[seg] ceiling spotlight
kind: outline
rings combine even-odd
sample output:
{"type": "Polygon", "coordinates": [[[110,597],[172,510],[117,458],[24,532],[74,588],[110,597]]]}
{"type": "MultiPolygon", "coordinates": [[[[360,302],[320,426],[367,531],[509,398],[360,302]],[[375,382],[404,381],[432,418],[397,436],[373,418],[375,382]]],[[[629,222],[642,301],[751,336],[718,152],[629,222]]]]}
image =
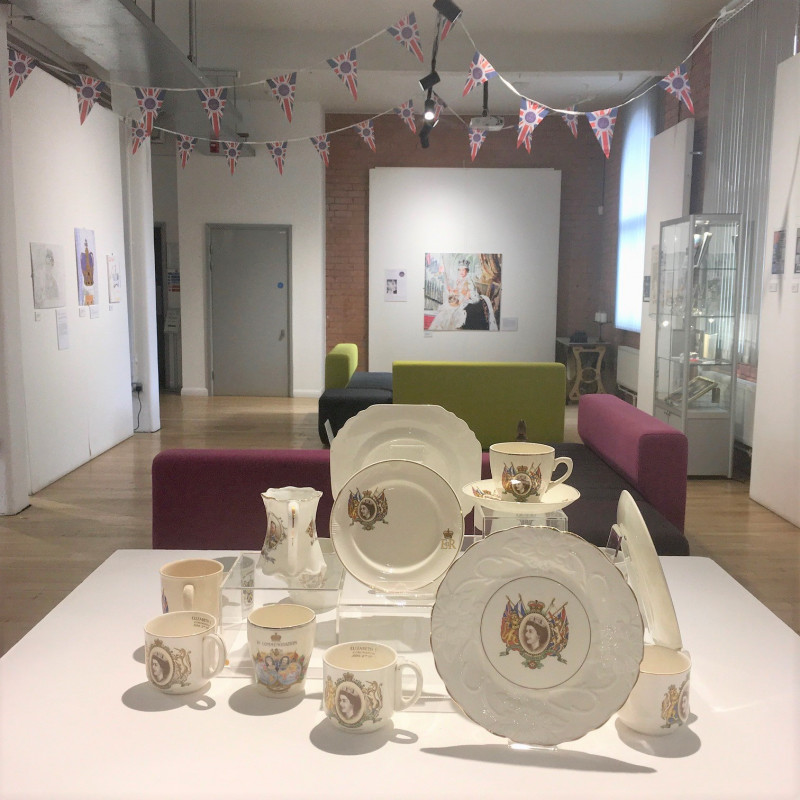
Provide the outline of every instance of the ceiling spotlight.
{"type": "Polygon", "coordinates": [[[436,102],[430,97],[430,89],[429,91],[429,95],[424,104],[424,112],[423,116],[426,121],[432,121],[435,117],[436,102]]]}
{"type": "Polygon", "coordinates": [[[436,71],[432,70],[429,74],[419,80],[420,87],[423,91],[427,91],[440,82],[440,77],[436,71]]]}
{"type": "Polygon", "coordinates": [[[429,147],[429,134],[433,126],[429,122],[425,122],[420,130],[419,136],[422,149],[425,149],[429,147]]]}
{"type": "Polygon", "coordinates": [[[435,0],[433,7],[449,21],[454,24],[462,14],[462,10],[451,0],[435,0]]]}

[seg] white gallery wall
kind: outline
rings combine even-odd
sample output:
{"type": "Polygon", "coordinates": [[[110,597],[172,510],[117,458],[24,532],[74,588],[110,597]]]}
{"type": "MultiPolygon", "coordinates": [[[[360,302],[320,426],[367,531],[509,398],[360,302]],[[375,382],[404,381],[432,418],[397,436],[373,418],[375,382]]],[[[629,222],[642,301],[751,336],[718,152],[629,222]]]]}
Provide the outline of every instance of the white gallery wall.
{"type": "Polygon", "coordinates": [[[800,227],[800,119],[797,112],[800,107],[800,54],[778,65],[772,143],[766,244],[763,263],[763,281],[759,341],[759,355],[750,485],[750,497],[800,527],[800,368],[800,273],[795,271],[795,248],[800,227]],[[773,233],[785,230],[784,274],[772,274],[773,233]]]}
{"type": "Polygon", "coordinates": [[[369,228],[369,364],[372,371],[391,371],[393,360],[554,361],[555,343],[561,172],[547,169],[477,169],[377,168],[370,171],[369,228]],[[424,266],[426,253],[501,253],[502,261],[501,329],[497,332],[477,331],[424,331],[424,266]],[[387,269],[407,272],[407,302],[385,302],[385,273],[387,269]]]}
{"type": "MultiPolygon", "coordinates": [[[[324,278],[325,232],[324,164],[310,141],[306,138],[289,142],[282,176],[264,145],[254,145],[256,157],[240,158],[235,174],[231,175],[225,158],[195,151],[184,169],[178,169],[177,182],[181,296],[182,395],[207,395],[210,390],[208,275],[206,226],[212,224],[291,225],[290,278],[291,305],[290,381],[293,396],[318,397],[324,384],[325,325],[324,278]]],[[[324,117],[318,103],[295,103],[290,138],[315,135],[324,129],[324,117]]],[[[251,129],[266,141],[270,135],[269,130],[256,121],[251,129]]]]}
{"type": "Polygon", "coordinates": [[[31,492],[36,491],[132,435],[128,309],[124,289],[120,303],[109,303],[106,256],[114,254],[120,267],[124,287],[126,270],[120,146],[120,120],[114,113],[96,105],[81,127],[75,90],[36,68],[10,101],[13,154],[13,200],[16,210],[16,249],[21,317],[21,337],[31,492]],[[55,308],[34,309],[30,242],[59,245],[63,254],[66,324],[69,348],[59,350],[55,308]],[[87,228],[95,231],[97,303],[94,311],[78,305],[78,283],[73,229],[87,228]]]}

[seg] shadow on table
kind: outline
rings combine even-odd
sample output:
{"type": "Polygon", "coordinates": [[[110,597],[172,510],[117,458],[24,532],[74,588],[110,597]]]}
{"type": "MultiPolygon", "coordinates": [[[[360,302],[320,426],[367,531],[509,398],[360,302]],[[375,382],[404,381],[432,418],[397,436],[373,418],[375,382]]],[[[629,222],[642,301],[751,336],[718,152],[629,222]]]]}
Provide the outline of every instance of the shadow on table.
{"type": "MultiPolygon", "coordinates": [[[[688,726],[664,736],[650,736],[639,734],[628,727],[618,719],[615,723],[617,732],[622,742],[636,751],[652,756],[664,758],[681,758],[690,756],[699,751],[701,744],[700,738],[688,726]]],[[[690,714],[688,721],[690,723],[697,719],[696,715],[690,714]]]]}
{"type": "Polygon", "coordinates": [[[418,736],[408,730],[396,728],[391,722],[385,727],[373,732],[362,734],[353,733],[338,729],[331,721],[325,718],[312,729],[309,738],[311,743],[318,749],[334,755],[361,755],[377,751],[389,743],[402,745],[413,744],[418,741],[418,736]]]}
{"type": "Polygon", "coordinates": [[[229,699],[229,705],[232,710],[238,713],[249,716],[271,716],[283,713],[299,705],[308,695],[300,694],[290,697],[266,697],[255,684],[250,684],[233,692],[229,699]]]}
{"type": "Polygon", "coordinates": [[[216,703],[213,699],[203,693],[207,686],[195,692],[179,695],[167,694],[160,691],[147,681],[129,688],[123,693],[121,700],[126,706],[134,710],[148,712],[154,712],[169,711],[178,708],[185,707],[200,711],[206,711],[215,707],[216,703]]]}
{"type": "Polygon", "coordinates": [[[133,659],[139,663],[143,665],[145,664],[145,647],[146,646],[142,645],[133,652],[133,659]]]}
{"type": "Polygon", "coordinates": [[[503,744],[486,744],[482,745],[459,745],[436,748],[422,748],[421,751],[429,754],[497,764],[504,764],[601,773],[652,773],[656,771],[652,768],[625,762],[609,757],[574,751],[542,749],[516,749],[503,744]]]}

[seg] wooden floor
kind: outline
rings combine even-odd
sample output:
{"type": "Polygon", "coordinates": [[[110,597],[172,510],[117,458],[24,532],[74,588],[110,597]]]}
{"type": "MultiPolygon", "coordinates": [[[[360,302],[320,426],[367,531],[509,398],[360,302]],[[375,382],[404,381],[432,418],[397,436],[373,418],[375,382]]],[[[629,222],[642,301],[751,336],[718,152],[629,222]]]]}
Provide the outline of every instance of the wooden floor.
{"type": "MultiPolygon", "coordinates": [[[[199,398],[168,395],[162,397],[160,432],[139,433],[32,496],[30,507],[14,516],[0,518],[0,653],[4,653],[116,549],[151,547],[151,500],[150,467],[154,455],[162,449],[178,447],[318,448],[316,400],[275,398],[199,398]]],[[[800,632],[800,530],[749,499],[746,481],[694,478],[689,484],[686,528],[693,555],[711,557],[796,631],[800,632]]],[[[577,441],[576,406],[567,406],[565,420],[566,440],[577,441]]],[[[113,602],[124,602],[124,585],[113,602]]]]}

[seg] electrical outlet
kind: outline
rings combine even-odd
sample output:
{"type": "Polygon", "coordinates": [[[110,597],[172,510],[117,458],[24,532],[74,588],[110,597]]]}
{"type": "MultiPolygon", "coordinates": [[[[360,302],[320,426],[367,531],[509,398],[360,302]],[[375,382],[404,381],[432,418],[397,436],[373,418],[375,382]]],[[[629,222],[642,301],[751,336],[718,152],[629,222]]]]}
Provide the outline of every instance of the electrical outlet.
{"type": "Polygon", "coordinates": [[[132,382],[132,392],[138,393],[142,391],[144,385],[140,382],[132,382]]]}

